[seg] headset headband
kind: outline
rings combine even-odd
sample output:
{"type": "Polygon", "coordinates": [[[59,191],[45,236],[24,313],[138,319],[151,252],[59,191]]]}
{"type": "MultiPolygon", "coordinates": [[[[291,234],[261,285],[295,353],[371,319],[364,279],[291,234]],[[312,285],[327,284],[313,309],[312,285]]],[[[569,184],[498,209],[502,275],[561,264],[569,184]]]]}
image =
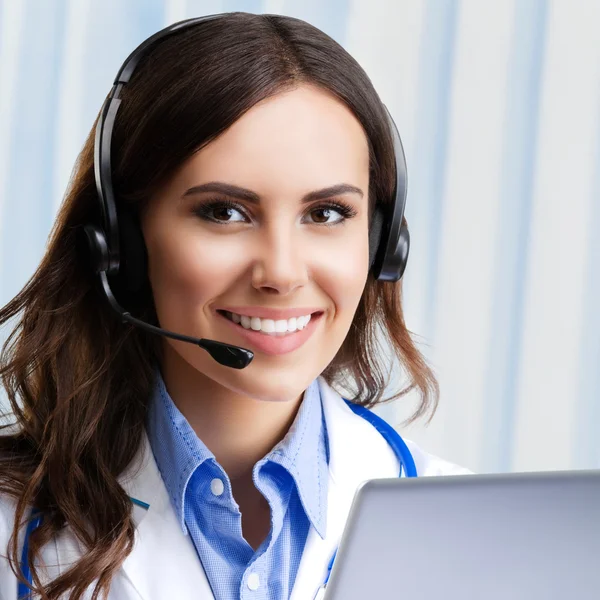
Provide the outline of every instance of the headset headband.
{"type": "MultiPolygon", "coordinates": [[[[115,78],[113,86],[102,107],[95,131],[94,160],[95,179],[104,232],[103,240],[95,240],[93,251],[97,271],[105,271],[110,276],[117,275],[122,265],[119,221],[112,180],[111,142],[114,124],[121,101],[120,95],[124,86],[129,82],[139,62],[156,43],[166,37],[200,23],[218,18],[223,14],[214,14],[178,22],[159,31],[140,44],[126,59],[115,78]]],[[[408,230],[403,222],[407,191],[407,173],[405,156],[399,132],[388,110],[384,105],[393,139],[396,170],[396,179],[392,202],[383,207],[376,203],[369,236],[369,264],[375,278],[384,281],[398,281],[402,276],[407,263],[410,240],[408,230]]]]}

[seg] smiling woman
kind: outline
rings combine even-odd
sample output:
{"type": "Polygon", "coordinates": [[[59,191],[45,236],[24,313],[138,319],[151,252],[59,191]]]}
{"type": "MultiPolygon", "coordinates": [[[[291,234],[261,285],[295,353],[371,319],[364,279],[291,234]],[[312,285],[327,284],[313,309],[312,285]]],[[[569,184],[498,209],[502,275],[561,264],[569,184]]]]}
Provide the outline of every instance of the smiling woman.
{"type": "Polygon", "coordinates": [[[13,598],[28,585],[46,600],[63,597],[164,598],[312,598],[325,578],[355,491],[365,479],[413,474],[426,475],[461,472],[409,443],[406,456],[397,455],[378,433],[386,428],[357,410],[383,401],[388,363],[378,351],[378,331],[385,335],[407,375],[407,385],[391,398],[416,388],[422,396],[414,419],[436,408],[437,381],[414,345],[403,319],[400,282],[409,246],[404,214],[403,156],[384,107],[361,67],[332,39],[303,21],[282,16],[233,13],[173,26],[143,44],[126,62],[84,147],[42,263],[27,285],[0,313],[0,325],[18,317],[18,324],[0,359],[0,371],[12,408],[13,422],[0,438],[0,573],[0,597],[13,598]],[[236,367],[198,348],[197,340],[219,340],[225,353],[244,347],[252,360],[236,367]],[[341,388],[354,390],[349,406],[338,393],[341,388]]]}

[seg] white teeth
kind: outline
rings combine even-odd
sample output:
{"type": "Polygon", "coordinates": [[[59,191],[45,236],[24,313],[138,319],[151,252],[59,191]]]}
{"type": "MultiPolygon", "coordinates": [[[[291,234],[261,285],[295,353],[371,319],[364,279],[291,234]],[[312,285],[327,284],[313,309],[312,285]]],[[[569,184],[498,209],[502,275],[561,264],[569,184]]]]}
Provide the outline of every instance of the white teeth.
{"type": "Polygon", "coordinates": [[[286,320],[278,320],[274,322],[274,331],[278,333],[284,333],[288,331],[288,321],[286,320]]]}
{"type": "Polygon", "coordinates": [[[261,324],[260,328],[263,332],[267,333],[271,333],[275,332],[275,321],[270,319],[262,319],[260,320],[261,324]]]}
{"type": "Polygon", "coordinates": [[[239,324],[246,329],[251,329],[255,331],[260,331],[267,334],[277,334],[290,333],[295,331],[304,329],[310,320],[312,315],[307,315],[299,317],[295,317],[285,320],[262,319],[257,317],[251,317],[229,312],[227,314],[233,322],[239,324]]]}

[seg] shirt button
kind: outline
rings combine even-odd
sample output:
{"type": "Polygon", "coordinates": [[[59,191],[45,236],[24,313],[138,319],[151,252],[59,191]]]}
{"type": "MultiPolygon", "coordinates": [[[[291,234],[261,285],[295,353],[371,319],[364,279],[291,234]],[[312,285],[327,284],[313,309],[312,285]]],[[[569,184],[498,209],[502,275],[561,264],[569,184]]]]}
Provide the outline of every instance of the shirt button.
{"type": "Polygon", "coordinates": [[[218,478],[214,478],[211,482],[211,489],[212,493],[216,496],[220,496],[223,493],[224,489],[224,485],[222,480],[218,478]]]}
{"type": "Polygon", "coordinates": [[[260,584],[260,579],[258,574],[254,572],[250,573],[247,579],[247,585],[250,590],[255,591],[259,588],[260,584]]]}

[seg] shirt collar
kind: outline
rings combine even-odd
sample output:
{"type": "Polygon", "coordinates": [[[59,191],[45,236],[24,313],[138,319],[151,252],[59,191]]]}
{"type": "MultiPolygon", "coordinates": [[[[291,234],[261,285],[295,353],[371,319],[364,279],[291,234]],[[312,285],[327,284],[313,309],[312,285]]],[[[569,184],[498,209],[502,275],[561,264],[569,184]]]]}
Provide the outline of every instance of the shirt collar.
{"type": "MultiPolygon", "coordinates": [[[[306,390],[295,420],[283,440],[274,447],[272,451],[256,464],[255,469],[270,461],[281,465],[293,479],[304,510],[312,525],[320,536],[324,539],[326,528],[329,451],[319,383],[316,378],[306,390]]],[[[161,374],[157,373],[154,391],[148,414],[147,429],[150,444],[158,467],[176,512],[182,530],[186,532],[185,517],[185,492],[192,474],[206,461],[215,459],[214,455],[199,438],[168,394],[161,374]]]]}
{"type": "Polygon", "coordinates": [[[311,523],[321,538],[325,537],[327,516],[328,466],[329,461],[326,428],[321,400],[321,392],[318,379],[315,379],[306,390],[295,420],[284,438],[257,466],[266,461],[275,462],[286,469],[293,479],[304,510],[311,523]]]}
{"type": "Polygon", "coordinates": [[[159,470],[176,512],[182,531],[186,533],[185,514],[185,493],[189,480],[198,467],[207,461],[214,458],[213,453],[204,445],[183,415],[178,409],[168,393],[161,375],[157,372],[153,397],[150,403],[147,424],[147,431],[151,447],[159,470]]]}

